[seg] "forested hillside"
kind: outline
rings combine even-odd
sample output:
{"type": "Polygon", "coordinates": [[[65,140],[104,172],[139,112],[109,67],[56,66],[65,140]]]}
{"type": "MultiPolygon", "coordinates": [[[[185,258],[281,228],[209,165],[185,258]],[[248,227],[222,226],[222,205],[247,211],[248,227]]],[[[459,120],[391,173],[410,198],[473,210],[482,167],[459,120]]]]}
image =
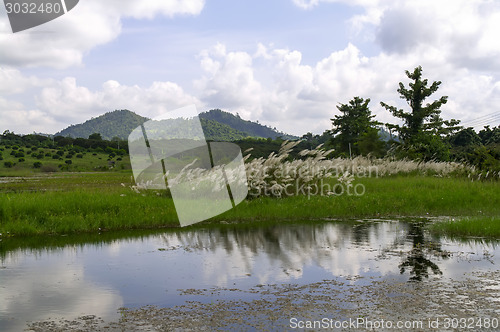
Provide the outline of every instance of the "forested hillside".
{"type": "Polygon", "coordinates": [[[200,113],[200,118],[203,119],[213,120],[219,123],[227,125],[234,129],[245,133],[249,136],[253,137],[270,138],[274,139],[280,137],[284,139],[295,139],[299,138],[282,132],[277,131],[276,128],[271,128],[262,124],[243,119],[228,112],[225,112],[219,109],[214,109],[207,112],[200,113]]]}
{"type": "Polygon", "coordinates": [[[110,140],[116,137],[123,139],[127,139],[132,130],[148,120],[148,119],[128,110],[114,110],[116,111],[106,113],[98,117],[88,120],[84,123],[70,126],[67,128],[55,134],[54,136],[59,136],[77,138],[87,138],[94,133],[100,133],[102,138],[106,140],[110,140]]]}

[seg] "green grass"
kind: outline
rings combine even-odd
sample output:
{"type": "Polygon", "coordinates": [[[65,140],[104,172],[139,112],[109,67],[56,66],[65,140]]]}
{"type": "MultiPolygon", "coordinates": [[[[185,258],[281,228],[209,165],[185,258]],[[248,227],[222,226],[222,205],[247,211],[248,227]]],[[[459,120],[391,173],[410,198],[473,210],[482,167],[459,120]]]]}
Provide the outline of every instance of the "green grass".
{"type": "Polygon", "coordinates": [[[494,238],[500,238],[500,216],[494,217],[477,217],[455,218],[448,219],[444,221],[436,222],[429,225],[428,228],[432,233],[439,234],[455,238],[473,237],[494,238]]]}
{"type": "MultiPolygon", "coordinates": [[[[165,192],[149,191],[137,195],[128,187],[131,183],[131,174],[127,172],[107,172],[103,173],[57,173],[53,175],[20,179],[16,182],[0,184],[0,232],[5,236],[10,235],[65,234],[87,232],[96,232],[100,230],[141,229],[168,227],[179,227],[172,199],[165,192]]],[[[280,222],[331,219],[404,217],[409,216],[461,216],[491,218],[500,215],[500,186],[498,182],[475,182],[462,178],[444,178],[414,175],[377,178],[356,179],[354,183],[362,183],[367,190],[363,196],[298,196],[279,199],[266,197],[245,200],[233,209],[202,223],[206,224],[218,224],[222,221],[239,223],[258,222],[280,222]]]]}
{"type": "MultiPolygon", "coordinates": [[[[128,155],[109,158],[109,154],[104,152],[84,152],[76,153],[72,156],[68,158],[68,151],[64,151],[62,157],[56,154],[60,150],[47,148],[40,148],[35,151],[25,147],[21,147],[24,155],[24,161],[19,161],[21,157],[16,157],[10,154],[14,149],[1,146],[4,150],[0,151],[3,159],[0,162],[0,176],[29,176],[34,174],[63,171],[67,172],[98,171],[105,171],[130,169],[130,160],[128,155]],[[37,162],[41,163],[41,167],[35,168],[33,164],[37,162]],[[5,162],[13,163],[13,167],[6,167],[5,162]],[[43,158],[39,159],[37,156],[43,153],[43,158]],[[71,160],[71,165],[66,163],[67,160],[71,160]],[[57,155],[57,159],[51,157],[57,155]],[[76,157],[81,154],[81,158],[76,157]]],[[[19,150],[14,151],[19,153],[19,150]]]]}

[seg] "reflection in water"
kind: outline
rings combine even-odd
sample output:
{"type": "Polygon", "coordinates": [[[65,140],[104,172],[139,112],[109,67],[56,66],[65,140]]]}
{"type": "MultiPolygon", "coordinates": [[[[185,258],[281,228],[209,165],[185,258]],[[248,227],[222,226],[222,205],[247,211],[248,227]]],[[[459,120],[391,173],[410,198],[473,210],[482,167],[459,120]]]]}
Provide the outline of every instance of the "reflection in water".
{"type": "MultiPolygon", "coordinates": [[[[306,285],[324,280],[342,280],[356,287],[367,286],[373,278],[380,278],[389,282],[419,282],[423,288],[443,278],[459,279],[473,267],[479,271],[492,271],[499,257],[495,244],[446,242],[431,237],[423,230],[424,222],[370,221],[353,221],[349,222],[314,222],[292,225],[277,224],[264,226],[249,225],[210,227],[199,226],[168,231],[111,233],[65,237],[21,239],[3,239],[0,243],[0,330],[17,330],[25,321],[42,320],[50,316],[70,318],[88,314],[113,318],[120,306],[137,307],[151,304],[169,307],[197,299],[196,292],[182,292],[187,289],[237,288],[241,290],[249,290],[257,285],[306,285]]],[[[250,299],[258,295],[251,292],[229,293],[215,290],[205,301],[212,301],[244,296],[250,299]]]]}
{"type": "Polygon", "coordinates": [[[409,268],[409,272],[411,276],[410,280],[415,281],[421,281],[422,277],[429,278],[429,268],[435,275],[442,275],[442,272],[436,263],[432,262],[430,257],[440,255],[440,257],[445,259],[449,256],[441,250],[441,246],[439,242],[427,240],[424,235],[423,224],[418,222],[409,224],[407,237],[412,243],[412,248],[404,256],[405,258],[401,264],[399,265],[401,274],[405,273],[406,269],[409,268]]]}

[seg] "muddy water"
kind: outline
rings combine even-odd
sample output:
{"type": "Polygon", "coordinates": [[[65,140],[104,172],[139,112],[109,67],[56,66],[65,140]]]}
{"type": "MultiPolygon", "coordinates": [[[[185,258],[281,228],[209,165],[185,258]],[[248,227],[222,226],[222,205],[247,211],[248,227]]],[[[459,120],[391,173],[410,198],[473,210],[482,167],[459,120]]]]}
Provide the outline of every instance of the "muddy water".
{"type": "Polygon", "coordinates": [[[463,241],[432,237],[425,232],[422,221],[364,221],[242,227],[194,228],[160,232],[107,233],[83,236],[20,240],[3,238],[0,242],[0,331],[55,331],[78,330],[84,331],[157,330],[284,330],[322,320],[324,327],[345,329],[354,327],[342,323],[362,318],[354,328],[385,330],[384,322],[414,324],[414,330],[429,330],[429,324],[438,322],[436,331],[464,327],[481,319],[488,318],[494,328],[495,320],[500,318],[500,250],[495,242],[486,242],[479,239],[463,241]]]}

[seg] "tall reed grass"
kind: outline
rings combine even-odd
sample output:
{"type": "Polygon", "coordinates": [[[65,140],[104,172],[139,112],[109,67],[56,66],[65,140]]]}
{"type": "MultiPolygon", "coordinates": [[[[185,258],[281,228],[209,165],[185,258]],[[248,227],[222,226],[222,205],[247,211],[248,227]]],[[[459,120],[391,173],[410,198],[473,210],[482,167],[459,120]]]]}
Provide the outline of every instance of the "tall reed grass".
{"type": "MultiPolygon", "coordinates": [[[[275,197],[290,196],[300,193],[309,192],[317,188],[325,181],[332,181],[330,187],[334,187],[335,182],[349,187],[356,178],[379,177],[406,174],[430,175],[439,177],[463,174],[473,174],[474,169],[466,165],[454,162],[438,162],[434,161],[420,162],[408,160],[398,160],[389,158],[379,159],[370,157],[358,156],[352,159],[334,158],[327,158],[333,150],[324,150],[321,145],[311,150],[304,150],[299,153],[301,159],[289,160],[289,154],[298,143],[285,141],[277,154],[271,153],[268,158],[258,158],[250,160],[251,154],[245,155],[247,177],[251,195],[257,197],[262,195],[275,197]],[[306,190],[296,190],[301,187],[306,190]]],[[[326,194],[335,194],[334,191],[326,194]]]]}

